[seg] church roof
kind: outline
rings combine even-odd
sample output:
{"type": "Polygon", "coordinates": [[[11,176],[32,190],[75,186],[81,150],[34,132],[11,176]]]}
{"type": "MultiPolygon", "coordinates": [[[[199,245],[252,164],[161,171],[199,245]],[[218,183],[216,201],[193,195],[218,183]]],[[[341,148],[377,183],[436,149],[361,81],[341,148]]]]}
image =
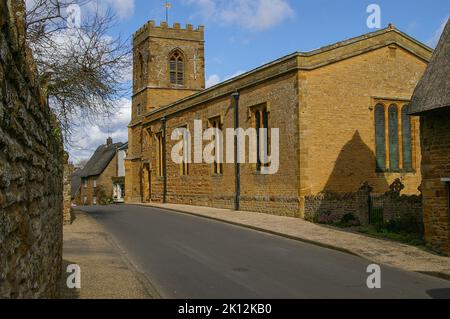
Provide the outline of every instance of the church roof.
{"type": "Polygon", "coordinates": [[[429,47],[399,30],[394,25],[390,25],[386,28],[356,37],[330,45],[308,52],[295,52],[289,55],[285,56],[228,80],[162,107],[150,111],[142,118],[133,120],[129,125],[131,127],[144,123],[150,123],[168,115],[188,109],[208,102],[211,100],[227,96],[237,91],[257,84],[269,79],[281,76],[295,70],[303,70],[307,71],[312,70],[382,48],[392,45],[401,48],[406,51],[427,63],[429,62],[432,55],[433,50],[429,47]]]}
{"type": "Polygon", "coordinates": [[[106,168],[114,157],[118,148],[122,147],[125,144],[121,143],[117,143],[113,144],[107,144],[99,146],[93,155],[85,166],[80,173],[82,178],[93,176],[97,176],[103,173],[106,168]]]}
{"type": "Polygon", "coordinates": [[[450,19],[449,19],[444,30],[433,56],[422,78],[417,86],[413,95],[410,107],[410,114],[417,114],[445,107],[450,107],[450,19]]]}

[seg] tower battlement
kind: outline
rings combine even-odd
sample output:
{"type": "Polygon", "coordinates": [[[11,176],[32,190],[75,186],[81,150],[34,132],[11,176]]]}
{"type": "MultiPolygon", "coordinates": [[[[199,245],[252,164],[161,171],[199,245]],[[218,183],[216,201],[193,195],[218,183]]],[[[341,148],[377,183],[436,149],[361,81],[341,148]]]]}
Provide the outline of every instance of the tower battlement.
{"type": "Polygon", "coordinates": [[[175,22],[172,26],[169,26],[167,22],[163,21],[158,26],[154,20],[150,20],[146,23],[133,34],[133,42],[139,42],[144,39],[148,36],[153,36],[158,37],[158,36],[178,38],[191,38],[196,41],[200,40],[203,41],[204,37],[204,33],[205,27],[201,25],[195,28],[192,24],[186,24],[184,28],[182,27],[180,23],[175,22]]]}

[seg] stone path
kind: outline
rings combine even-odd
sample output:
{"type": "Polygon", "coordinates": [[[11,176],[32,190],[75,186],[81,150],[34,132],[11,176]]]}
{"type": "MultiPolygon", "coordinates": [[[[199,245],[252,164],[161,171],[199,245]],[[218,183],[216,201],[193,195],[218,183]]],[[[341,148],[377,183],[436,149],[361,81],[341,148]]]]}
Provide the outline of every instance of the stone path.
{"type": "Polygon", "coordinates": [[[64,226],[64,243],[63,256],[64,262],[61,283],[61,298],[66,299],[146,299],[159,298],[158,294],[151,285],[143,274],[140,274],[128,260],[125,254],[115,243],[112,239],[94,219],[82,212],[75,212],[75,219],[72,225],[68,225],[64,226]],[[81,270],[81,290],[71,290],[67,288],[66,281],[68,275],[66,270],[68,264],[76,264],[80,266],[81,270]]]}
{"type": "Polygon", "coordinates": [[[308,222],[302,219],[287,217],[277,216],[253,212],[237,211],[205,207],[173,204],[154,204],[128,203],[132,205],[141,205],[167,209],[178,212],[214,219],[257,230],[271,233],[329,248],[335,249],[356,255],[377,263],[393,266],[406,270],[428,274],[450,280],[450,258],[436,255],[419,248],[397,242],[369,237],[364,235],[308,222]]]}

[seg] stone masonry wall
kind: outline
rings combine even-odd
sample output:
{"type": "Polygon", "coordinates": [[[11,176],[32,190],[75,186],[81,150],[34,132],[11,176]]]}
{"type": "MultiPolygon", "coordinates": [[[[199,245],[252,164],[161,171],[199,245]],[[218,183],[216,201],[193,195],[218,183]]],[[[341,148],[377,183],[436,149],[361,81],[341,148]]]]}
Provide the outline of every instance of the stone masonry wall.
{"type": "Polygon", "coordinates": [[[443,251],[450,255],[450,224],[449,209],[450,205],[449,190],[450,184],[443,183],[442,178],[450,178],[450,110],[444,110],[424,115],[421,119],[421,125],[422,129],[421,133],[422,147],[423,201],[424,208],[423,211],[424,217],[425,237],[426,241],[436,249],[443,251]]]}
{"type": "Polygon", "coordinates": [[[418,195],[418,188],[421,183],[419,125],[417,117],[412,119],[413,172],[393,173],[395,172],[378,173],[376,167],[375,127],[374,108],[378,100],[383,99],[399,103],[408,102],[427,65],[425,61],[396,46],[383,48],[349,59],[307,72],[301,72],[300,88],[301,95],[301,114],[300,118],[302,174],[301,173],[302,194],[309,195],[325,192],[355,192],[365,180],[373,187],[375,193],[385,193],[392,182],[398,178],[405,184],[404,194],[418,195]]]}
{"type": "MultiPolygon", "coordinates": [[[[241,209],[279,215],[299,217],[299,206],[298,191],[299,187],[298,146],[298,130],[295,112],[289,112],[297,108],[297,86],[296,73],[292,73],[241,91],[239,110],[239,116],[240,126],[245,130],[253,126],[251,111],[253,107],[263,105],[268,108],[270,128],[279,128],[280,138],[280,165],[278,173],[273,175],[261,175],[256,169],[256,164],[241,164],[241,209]]],[[[234,205],[235,183],[234,164],[223,163],[223,174],[219,175],[214,174],[213,164],[190,164],[188,176],[183,176],[180,172],[180,165],[174,163],[171,159],[171,151],[177,142],[170,139],[173,130],[183,126],[188,128],[193,135],[194,120],[203,120],[203,129],[208,129],[208,121],[212,118],[221,118],[224,130],[234,127],[233,101],[230,95],[215,100],[173,117],[169,117],[167,121],[167,146],[166,150],[167,164],[167,201],[171,203],[206,206],[232,209],[234,205]]],[[[158,175],[157,166],[157,146],[156,139],[150,135],[143,147],[144,161],[148,161],[151,168],[151,187],[145,178],[143,188],[145,200],[149,197],[148,193],[151,188],[151,200],[157,202],[162,200],[164,179],[158,175]]],[[[161,122],[155,122],[149,127],[152,135],[160,130],[161,122]]],[[[223,154],[226,159],[226,142],[224,138],[223,154]]],[[[139,180],[137,173],[133,181],[139,180]]],[[[204,142],[203,147],[208,143],[204,142]]]]}
{"type": "Polygon", "coordinates": [[[63,160],[64,156],[61,137],[54,118],[39,88],[30,50],[25,45],[24,2],[15,0],[0,1],[0,76],[1,80],[0,99],[0,298],[49,298],[57,296],[57,284],[60,277],[62,261],[63,187],[63,160]]]}
{"type": "Polygon", "coordinates": [[[72,195],[71,178],[74,171],[74,167],[72,164],[68,163],[68,155],[66,152],[64,167],[64,189],[63,193],[64,199],[64,223],[65,225],[73,223],[72,222],[73,217],[72,214],[72,209],[71,205],[72,203],[72,199],[71,197],[72,195]]]}
{"type": "Polygon", "coordinates": [[[363,185],[358,192],[340,193],[336,193],[328,192],[315,195],[309,195],[305,197],[305,219],[316,222],[328,224],[339,223],[345,214],[351,214],[358,219],[361,224],[367,224],[368,222],[369,201],[370,191],[371,189],[363,185]]]}
{"type": "Polygon", "coordinates": [[[360,224],[365,225],[369,223],[369,213],[371,205],[371,195],[376,197],[377,206],[382,210],[383,222],[398,221],[406,222],[412,226],[418,231],[423,232],[422,213],[422,196],[399,194],[405,187],[398,179],[390,185],[390,190],[383,194],[372,194],[373,189],[368,183],[364,183],[357,192],[340,193],[326,192],[315,195],[309,195],[305,197],[305,218],[312,221],[327,224],[333,224],[341,222],[344,215],[351,214],[356,218],[360,224]]]}

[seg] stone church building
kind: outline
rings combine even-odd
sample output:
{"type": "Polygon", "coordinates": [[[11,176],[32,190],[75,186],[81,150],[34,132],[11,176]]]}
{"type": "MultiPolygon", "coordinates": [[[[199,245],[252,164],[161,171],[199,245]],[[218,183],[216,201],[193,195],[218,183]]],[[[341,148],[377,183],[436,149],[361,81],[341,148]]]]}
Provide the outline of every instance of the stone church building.
{"type": "Polygon", "coordinates": [[[392,26],[309,52],[297,52],[276,60],[210,88],[205,88],[204,27],[181,26],[177,23],[170,27],[164,22],[158,26],[151,20],[134,34],[134,72],[132,118],[129,128],[129,150],[126,162],[126,201],[178,203],[255,211],[281,215],[304,217],[306,197],[326,192],[345,193],[355,192],[367,181],[375,193],[384,193],[397,178],[405,185],[403,194],[418,194],[421,181],[420,166],[421,158],[419,128],[419,119],[408,116],[408,105],[414,90],[432,55],[431,49],[392,26]],[[279,171],[272,175],[261,174],[261,164],[214,164],[174,163],[171,159],[171,149],[178,141],[171,141],[171,133],[178,128],[193,130],[195,120],[203,120],[203,128],[234,128],[237,119],[241,128],[279,128],[279,171]]]}

